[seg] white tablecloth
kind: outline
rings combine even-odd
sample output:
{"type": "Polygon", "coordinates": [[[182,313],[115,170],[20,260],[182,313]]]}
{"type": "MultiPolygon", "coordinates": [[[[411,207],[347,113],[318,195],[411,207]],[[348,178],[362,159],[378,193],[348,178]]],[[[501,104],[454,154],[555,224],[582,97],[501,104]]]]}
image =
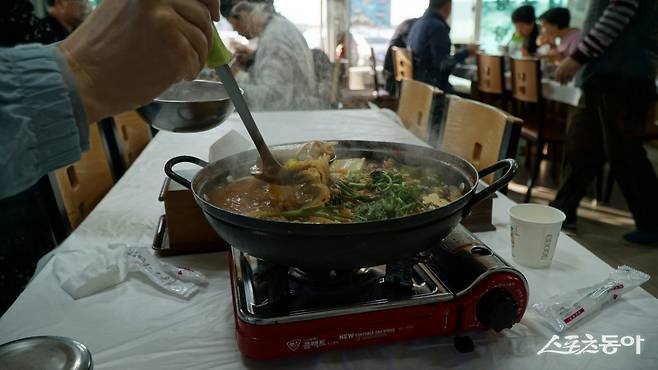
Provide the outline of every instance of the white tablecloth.
{"type": "MultiPolygon", "coordinates": [[[[630,293],[599,316],[577,328],[571,334],[614,335],[640,335],[645,339],[640,356],[632,348],[622,347],[616,355],[595,354],[567,355],[536,353],[548,342],[552,332],[540,324],[534,312],[527,312],[521,323],[502,333],[488,332],[471,335],[477,345],[474,353],[459,355],[452,346],[452,338],[432,338],[383,346],[376,346],[272,362],[258,362],[241,357],[234,340],[233,315],[225,253],[170,258],[171,262],[197,269],[209,276],[210,285],[189,301],[173,298],[140,279],[135,278],[98,294],[75,301],[60,288],[52,272],[52,261],[41,271],[0,321],[0,342],[36,335],[56,335],[77,338],[91,349],[97,370],[262,369],[424,369],[433,368],[470,369],[656,369],[658,362],[658,301],[640,288],[630,293]]],[[[104,248],[110,243],[119,242],[147,246],[151,243],[157,220],[164,210],[157,198],[164,176],[162,168],[166,160],[176,155],[187,154],[206,157],[211,144],[232,128],[244,133],[241,123],[234,116],[214,131],[197,134],[158,134],[130,169],[86,220],[61,246],[61,250],[104,248]]],[[[270,144],[313,139],[368,139],[422,144],[419,140],[377,112],[364,110],[296,113],[262,113],[254,115],[270,144]]],[[[540,270],[519,267],[529,281],[531,302],[559,292],[598,282],[607,276],[611,268],[573,240],[561,235],[552,268],[540,270]]],[[[478,235],[504,258],[511,262],[507,210],[513,203],[502,195],[494,203],[494,220],[497,231],[478,235]]]]}
{"type": "MultiPolygon", "coordinates": [[[[542,79],[542,96],[546,99],[573,106],[577,106],[582,93],[581,89],[575,86],[576,85],[572,82],[566,85],[561,85],[556,81],[548,79],[542,79]]],[[[473,82],[469,79],[460,76],[450,75],[449,81],[457,91],[465,93],[470,93],[471,85],[473,82]]],[[[506,73],[506,89],[511,91],[511,79],[509,73],[506,73]]]]}

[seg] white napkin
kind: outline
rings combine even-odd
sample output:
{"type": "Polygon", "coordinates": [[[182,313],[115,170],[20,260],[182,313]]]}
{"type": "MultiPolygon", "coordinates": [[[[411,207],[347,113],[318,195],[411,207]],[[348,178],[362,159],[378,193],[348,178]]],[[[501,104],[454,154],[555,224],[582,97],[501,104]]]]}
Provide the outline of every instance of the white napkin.
{"type": "Polygon", "coordinates": [[[149,252],[148,248],[140,247],[130,247],[123,244],[115,244],[105,248],[64,251],[56,254],[53,266],[54,273],[62,288],[75,299],[86,297],[123,282],[127,277],[129,273],[140,273],[144,275],[155,285],[169,293],[185,298],[189,298],[199,291],[199,287],[207,284],[207,279],[201,273],[187,269],[182,269],[160,261],[149,252]]]}
{"type": "Polygon", "coordinates": [[[127,251],[125,247],[111,246],[100,250],[92,249],[86,249],[67,251],[56,254],[53,266],[53,271],[63,289],[75,299],[84,297],[118,284],[125,280],[128,272],[127,265],[127,251]]]}
{"type": "Polygon", "coordinates": [[[233,129],[232,129],[210,146],[209,157],[210,163],[227,157],[253,148],[255,147],[252,141],[233,129]]]}

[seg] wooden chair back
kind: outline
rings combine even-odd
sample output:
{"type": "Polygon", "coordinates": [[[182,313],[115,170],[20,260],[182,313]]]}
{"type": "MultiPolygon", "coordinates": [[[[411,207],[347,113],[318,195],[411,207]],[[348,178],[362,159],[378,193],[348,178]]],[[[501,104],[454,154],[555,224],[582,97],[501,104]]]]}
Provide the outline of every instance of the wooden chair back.
{"type": "Polygon", "coordinates": [[[141,118],[137,112],[133,111],[129,111],[118,115],[114,117],[115,136],[117,141],[117,144],[123,164],[126,169],[131,165],[150,141],[152,137],[149,125],[141,118]]]}
{"type": "Polygon", "coordinates": [[[442,93],[439,89],[428,84],[413,80],[403,80],[398,107],[398,115],[407,129],[423,140],[428,141],[430,136],[430,125],[433,111],[434,97],[442,93]]]}
{"type": "MultiPolygon", "coordinates": [[[[488,167],[507,156],[515,125],[522,124],[521,120],[495,107],[476,101],[462,98],[449,94],[446,117],[439,134],[438,149],[459,156],[469,161],[478,171],[488,167]]],[[[493,182],[494,174],[487,176],[484,180],[489,183],[493,182]]]]}
{"type": "Polygon", "coordinates": [[[393,53],[394,74],[396,81],[400,81],[409,79],[413,79],[413,69],[412,54],[411,49],[405,48],[396,47],[392,47],[393,53]]]}
{"type": "Polygon", "coordinates": [[[488,55],[479,53],[477,56],[478,86],[479,91],[492,94],[503,94],[505,91],[505,83],[504,58],[501,56],[488,55]]]}
{"type": "Polygon", "coordinates": [[[63,204],[70,227],[74,230],[102,199],[112,187],[114,182],[105,147],[102,141],[98,124],[95,123],[89,126],[90,150],[82,155],[81,159],[77,162],[54,172],[55,183],[58,196],[63,204]]]}
{"type": "Polygon", "coordinates": [[[540,65],[540,60],[535,58],[523,58],[521,59],[511,58],[511,70],[512,74],[511,78],[512,84],[512,96],[519,101],[529,103],[540,103],[542,98],[542,85],[541,81],[542,79],[540,65]]]}

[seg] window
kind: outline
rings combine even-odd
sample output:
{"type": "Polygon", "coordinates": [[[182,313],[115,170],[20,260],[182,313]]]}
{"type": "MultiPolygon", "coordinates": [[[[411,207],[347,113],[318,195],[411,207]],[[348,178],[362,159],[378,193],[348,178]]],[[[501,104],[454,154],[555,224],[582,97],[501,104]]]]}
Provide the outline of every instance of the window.
{"type": "MultiPolygon", "coordinates": [[[[365,65],[369,64],[370,48],[374,48],[378,64],[382,64],[390,40],[396,28],[404,21],[410,18],[417,18],[423,15],[428,5],[428,0],[350,0],[350,31],[357,46],[351,49],[358,51],[358,57],[352,58],[352,64],[365,65]]],[[[450,20],[451,28],[451,37],[454,43],[467,43],[475,41],[475,25],[477,0],[453,0],[453,12],[450,20]]]]}
{"type": "Polygon", "coordinates": [[[477,0],[453,0],[452,16],[450,21],[451,25],[451,38],[453,43],[473,43],[476,39],[476,22],[477,0]]]}
{"type": "Polygon", "coordinates": [[[530,5],[534,6],[537,17],[549,8],[567,5],[565,0],[537,0],[533,1],[521,0],[481,0],[482,5],[481,12],[479,35],[479,39],[482,49],[489,52],[498,52],[498,46],[507,43],[511,38],[514,32],[514,27],[511,21],[511,13],[518,7],[522,5],[530,5]]]}
{"type": "Polygon", "coordinates": [[[281,14],[297,26],[304,36],[310,49],[321,48],[322,44],[322,19],[323,15],[322,8],[322,0],[274,0],[275,9],[281,14]]]}
{"type": "Polygon", "coordinates": [[[358,55],[350,57],[350,65],[365,66],[370,64],[370,48],[374,49],[377,64],[382,65],[390,41],[397,26],[405,20],[422,16],[428,4],[428,0],[350,0],[350,32],[353,45],[350,50],[358,55]]]}

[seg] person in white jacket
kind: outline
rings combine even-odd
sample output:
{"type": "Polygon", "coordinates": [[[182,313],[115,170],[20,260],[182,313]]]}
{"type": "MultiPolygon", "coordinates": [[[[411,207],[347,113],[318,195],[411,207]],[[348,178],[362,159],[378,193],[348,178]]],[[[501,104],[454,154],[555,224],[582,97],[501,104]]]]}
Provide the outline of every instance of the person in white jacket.
{"type": "MultiPolygon", "coordinates": [[[[311,110],[320,108],[320,102],[312,54],[303,36],[296,26],[280,14],[276,13],[270,1],[239,1],[230,10],[228,18],[236,31],[249,39],[258,38],[258,49],[252,52],[253,62],[245,72],[245,65],[240,61],[252,58],[237,58],[238,62],[233,65],[233,70],[240,86],[244,91],[251,110],[258,111],[289,110],[311,110]]],[[[246,49],[242,49],[238,51],[244,53],[246,49]]]]}

